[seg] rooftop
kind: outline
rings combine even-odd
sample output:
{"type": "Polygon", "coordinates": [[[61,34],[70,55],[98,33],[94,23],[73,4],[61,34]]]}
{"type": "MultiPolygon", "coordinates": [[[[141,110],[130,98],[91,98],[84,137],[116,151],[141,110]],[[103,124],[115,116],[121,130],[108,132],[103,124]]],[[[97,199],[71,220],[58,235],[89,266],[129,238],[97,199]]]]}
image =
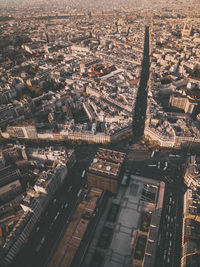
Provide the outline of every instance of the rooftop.
{"type": "Polygon", "coordinates": [[[120,165],[118,162],[118,164],[101,160],[101,159],[94,158],[94,159],[89,168],[89,171],[96,172],[103,175],[108,175],[117,178],[119,174],[120,169],[120,165]]]}
{"type": "Polygon", "coordinates": [[[12,191],[21,187],[20,181],[18,180],[16,180],[4,186],[0,187],[0,196],[8,192],[12,191]]]}
{"type": "Polygon", "coordinates": [[[154,265],[157,243],[159,226],[164,198],[165,185],[163,182],[157,181],[147,178],[131,175],[130,182],[128,188],[120,187],[119,191],[116,197],[108,200],[105,210],[96,229],[95,235],[92,241],[82,267],[100,266],[97,262],[102,262],[102,267],[110,267],[133,266],[137,265],[138,266],[147,266],[149,267],[154,265]],[[152,202],[152,199],[144,198],[143,191],[147,188],[156,194],[155,195],[152,202]],[[101,255],[98,258],[97,255],[101,255]]]}
{"type": "Polygon", "coordinates": [[[116,151],[102,148],[99,148],[98,152],[97,150],[96,158],[101,158],[99,159],[105,160],[116,163],[123,163],[123,162],[125,158],[126,154],[121,152],[116,151]]]}

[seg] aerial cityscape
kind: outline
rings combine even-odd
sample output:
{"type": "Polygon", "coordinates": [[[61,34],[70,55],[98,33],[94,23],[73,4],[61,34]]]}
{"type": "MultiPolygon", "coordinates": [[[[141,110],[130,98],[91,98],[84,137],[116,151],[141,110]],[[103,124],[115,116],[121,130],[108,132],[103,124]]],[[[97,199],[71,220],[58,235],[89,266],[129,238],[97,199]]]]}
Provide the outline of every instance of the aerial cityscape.
{"type": "Polygon", "coordinates": [[[0,0],[0,267],[183,267],[200,267],[200,0],[73,0],[51,1],[0,0]]]}

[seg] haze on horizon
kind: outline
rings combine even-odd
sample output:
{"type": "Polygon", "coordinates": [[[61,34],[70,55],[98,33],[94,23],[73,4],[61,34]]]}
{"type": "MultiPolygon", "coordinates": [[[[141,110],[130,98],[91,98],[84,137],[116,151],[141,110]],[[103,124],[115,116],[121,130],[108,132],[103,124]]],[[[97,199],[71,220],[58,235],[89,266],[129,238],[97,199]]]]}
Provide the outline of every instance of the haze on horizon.
{"type": "Polygon", "coordinates": [[[0,0],[0,4],[6,6],[17,5],[20,7],[19,5],[26,6],[51,6],[52,4],[58,6],[68,6],[78,8],[91,8],[112,9],[119,9],[123,7],[125,7],[130,8],[128,7],[136,8],[140,6],[145,5],[145,7],[151,7],[149,6],[155,7],[168,6],[170,7],[172,3],[176,5],[181,4],[187,4],[198,3],[198,0],[176,0],[178,1],[172,0],[63,0],[61,1],[55,0],[5,0],[0,0]]]}

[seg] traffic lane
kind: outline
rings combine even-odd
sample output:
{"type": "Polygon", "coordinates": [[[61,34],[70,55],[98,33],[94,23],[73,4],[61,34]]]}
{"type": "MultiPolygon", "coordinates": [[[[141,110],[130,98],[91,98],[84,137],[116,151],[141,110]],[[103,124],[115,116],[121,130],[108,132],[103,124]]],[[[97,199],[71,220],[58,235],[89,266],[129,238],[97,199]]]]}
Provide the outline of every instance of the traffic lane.
{"type": "MultiPolygon", "coordinates": [[[[44,213],[41,217],[39,221],[36,225],[34,234],[35,240],[32,240],[33,245],[34,247],[34,243],[38,241],[38,239],[40,239],[42,235],[46,233],[51,224],[51,222],[54,218],[56,216],[57,212],[60,212],[62,208],[61,207],[62,203],[73,198],[73,194],[76,194],[76,191],[78,191],[78,188],[76,188],[76,190],[74,186],[75,192],[74,190],[71,190],[71,192],[65,192],[60,196],[61,200],[55,197],[52,199],[44,213]],[[37,230],[39,226],[39,231],[37,231],[37,230]]],[[[70,187],[66,186],[66,190],[67,189],[70,187]]]]}
{"type": "MultiPolygon", "coordinates": [[[[55,216],[53,220],[57,222],[53,223],[53,227],[56,227],[56,230],[61,228],[64,227],[65,223],[67,218],[68,220],[79,199],[77,195],[80,190],[82,184],[83,186],[85,182],[86,181],[82,182],[83,178],[79,183],[76,179],[75,183],[73,178],[72,180],[73,182],[73,186],[71,182],[69,186],[65,187],[67,194],[62,196],[58,201],[60,208],[58,217],[57,219],[57,215],[55,216]],[[61,222],[61,223],[62,224],[58,225],[57,224],[61,222]]],[[[51,249],[50,250],[48,249],[50,244],[54,244],[56,242],[57,236],[57,231],[55,231],[50,227],[50,231],[49,235],[51,236],[51,242],[47,242],[44,244],[44,248],[42,252],[40,252],[43,257],[44,258],[39,257],[40,259],[40,264],[43,264],[42,260],[46,260],[51,249]],[[45,244],[47,249],[45,254],[45,244]],[[54,233],[54,231],[55,232],[55,236],[54,233]],[[46,257],[43,256],[46,255],[46,257]]],[[[77,172],[80,172],[80,168],[79,171],[77,172]]]]}
{"type": "MultiPolygon", "coordinates": [[[[159,261],[160,261],[160,266],[162,266],[163,260],[164,252],[166,253],[165,260],[165,266],[168,266],[169,263],[170,265],[173,259],[172,257],[174,250],[174,241],[171,240],[176,234],[175,224],[176,220],[176,212],[177,208],[176,201],[176,193],[177,189],[173,186],[173,193],[167,185],[166,189],[166,193],[164,202],[163,213],[163,224],[162,222],[163,227],[161,227],[162,240],[162,244],[160,249],[161,251],[160,255],[161,257],[159,261]],[[170,211],[168,211],[168,207],[171,206],[170,211]]],[[[152,178],[156,177],[160,180],[162,180],[162,176],[166,173],[157,167],[159,166],[157,164],[155,168],[148,168],[142,163],[135,163],[137,162],[131,163],[126,164],[130,167],[126,169],[126,174],[129,175],[134,174],[136,175],[153,176],[152,178]],[[148,174],[151,172],[151,175],[148,174]]],[[[169,173],[173,174],[174,168],[167,173],[169,173]]],[[[161,166],[163,164],[160,164],[160,168],[161,166]]]]}
{"type": "Polygon", "coordinates": [[[134,170],[127,168],[126,172],[125,173],[129,178],[130,180],[131,175],[136,175],[146,177],[148,177],[152,179],[159,180],[165,182],[166,187],[171,191],[176,193],[177,192],[177,188],[180,188],[180,184],[182,179],[182,176],[175,175],[171,174],[165,175],[165,172],[161,170],[160,170],[156,167],[152,168],[148,168],[145,166],[144,165],[141,169],[141,165],[134,165],[134,170]]]}
{"type": "MultiPolygon", "coordinates": [[[[51,235],[52,222],[54,222],[54,219],[60,209],[60,205],[59,208],[54,211],[54,213],[46,217],[45,222],[45,224],[38,224],[40,228],[39,232],[33,233],[32,239],[30,236],[30,240],[28,244],[18,260],[18,262],[22,265],[25,260],[27,266],[34,266],[35,262],[35,257],[39,258],[38,257],[38,253],[36,256],[35,253],[35,252],[40,245],[41,242],[43,238],[49,235],[49,232],[51,235]],[[33,265],[32,263],[33,261],[33,265]]],[[[42,250],[47,243],[46,244],[45,242],[41,244],[40,250],[44,252],[44,250],[42,250]]],[[[74,199],[73,197],[72,202],[76,197],[76,190],[74,193],[74,199]]],[[[59,228],[57,228],[55,232],[56,234],[59,228]]],[[[73,202],[71,205],[72,206],[73,202]]]]}
{"type": "Polygon", "coordinates": [[[62,229],[65,224],[67,223],[73,209],[76,204],[77,196],[78,189],[74,189],[72,190],[71,191],[71,195],[66,202],[61,205],[55,216],[50,222],[49,227],[45,230],[47,231],[41,233],[40,239],[37,245],[32,248],[32,251],[31,256],[28,262],[28,266],[29,266],[33,267],[37,265],[42,267],[47,258],[51,250],[51,249],[56,241],[58,236],[58,229],[62,229]],[[41,243],[42,240],[42,245],[41,243]]]}
{"type": "MultiPolygon", "coordinates": [[[[30,252],[33,251],[38,244],[41,240],[43,236],[47,232],[50,225],[50,222],[51,220],[55,215],[57,211],[57,208],[55,211],[52,207],[51,209],[51,205],[50,204],[50,209],[48,209],[48,216],[45,216],[44,213],[38,222],[37,222],[35,227],[30,236],[29,239],[28,243],[26,245],[19,255],[19,258],[21,258],[25,257],[29,254],[33,254],[30,252]],[[20,256],[21,254],[21,257],[20,256]]],[[[58,209],[58,206],[57,207],[58,209]]]]}
{"type": "MultiPolygon", "coordinates": [[[[80,168],[78,163],[73,170],[69,172],[69,176],[66,179],[66,180],[64,184],[58,191],[54,196],[53,199],[48,205],[44,213],[41,217],[38,223],[36,224],[35,231],[33,231],[26,246],[21,251],[17,256],[16,260],[17,264],[17,265],[14,263],[13,267],[14,266],[19,266],[24,264],[25,260],[29,262],[29,258],[34,256],[33,252],[36,248],[36,247],[41,240],[44,235],[48,229],[50,227],[52,218],[55,216],[59,209],[62,204],[63,201],[70,199],[72,199],[73,193],[75,198],[78,191],[83,183],[81,180],[81,172],[85,164],[80,164],[80,168]],[[71,192],[66,192],[67,188],[71,185],[73,189],[71,192]],[[57,199],[56,204],[51,202],[55,199],[57,199]],[[47,217],[43,215],[47,212],[48,211],[47,217]],[[41,229],[37,233],[37,228],[41,229]]],[[[58,228],[57,231],[58,233],[58,228]]]]}
{"type": "MultiPolygon", "coordinates": [[[[48,212],[47,216],[43,216],[42,220],[43,224],[42,226],[44,226],[40,231],[41,234],[43,234],[48,231],[48,229],[47,224],[50,228],[51,223],[54,219],[58,212],[63,212],[64,207],[67,203],[69,207],[70,206],[74,204],[73,203],[74,199],[76,199],[78,191],[79,191],[79,187],[70,185],[72,186],[68,187],[66,187],[63,196],[62,194],[59,200],[57,198],[56,203],[53,203],[56,198],[55,198],[51,201],[51,205],[52,203],[54,209],[48,212]]],[[[45,213],[46,215],[46,212],[45,213]]]]}
{"type": "Polygon", "coordinates": [[[168,266],[173,264],[174,258],[175,245],[176,233],[176,228],[177,208],[178,208],[177,201],[177,197],[175,193],[169,192],[168,191],[165,197],[165,207],[163,213],[162,242],[160,249],[160,259],[159,261],[161,265],[164,261],[164,266],[168,266]],[[169,206],[171,206],[172,207],[169,213],[169,206]]]}
{"type": "Polygon", "coordinates": [[[129,175],[133,174],[134,175],[140,175],[146,177],[153,178],[151,179],[161,180],[165,182],[167,184],[171,184],[173,185],[179,182],[179,178],[180,178],[178,175],[173,173],[175,169],[171,169],[169,168],[165,170],[158,168],[157,162],[151,162],[151,164],[147,164],[143,162],[127,161],[126,166],[126,174],[129,175]],[[149,165],[153,165],[151,167],[147,166],[149,165]]]}
{"type": "Polygon", "coordinates": [[[73,202],[73,204],[70,208],[70,206],[66,207],[69,209],[69,213],[67,215],[67,220],[64,221],[64,225],[63,225],[62,229],[58,235],[56,233],[56,238],[51,247],[50,251],[48,251],[46,258],[45,256],[45,260],[42,264],[42,262],[39,263],[44,265],[42,266],[48,266],[56,250],[59,245],[61,239],[65,232],[67,227],[70,222],[78,204],[82,198],[83,196],[83,194],[79,194],[80,190],[79,191],[76,198],[73,202]]]}
{"type": "Polygon", "coordinates": [[[57,241],[58,234],[57,232],[58,229],[62,229],[64,225],[69,222],[69,218],[74,205],[75,199],[73,199],[71,203],[69,202],[65,209],[64,205],[61,211],[60,209],[60,212],[57,217],[55,217],[51,224],[52,225],[51,228],[49,228],[47,233],[45,237],[45,241],[39,251],[37,251],[37,247],[35,251],[34,250],[35,257],[33,257],[33,261],[31,261],[32,266],[36,266],[36,265],[40,266],[44,266],[44,264],[52,248],[57,241]]]}

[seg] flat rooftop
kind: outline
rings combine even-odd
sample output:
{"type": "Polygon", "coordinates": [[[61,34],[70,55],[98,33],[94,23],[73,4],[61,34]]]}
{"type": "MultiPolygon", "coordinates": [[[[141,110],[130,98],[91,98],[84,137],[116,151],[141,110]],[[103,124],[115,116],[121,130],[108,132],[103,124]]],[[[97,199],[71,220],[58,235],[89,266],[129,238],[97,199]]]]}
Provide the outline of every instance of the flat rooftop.
{"type": "Polygon", "coordinates": [[[121,186],[117,195],[115,198],[110,198],[107,204],[104,212],[97,227],[92,241],[84,261],[81,267],[91,267],[95,266],[108,267],[136,266],[142,266],[149,267],[154,266],[155,256],[158,238],[158,233],[163,203],[165,187],[164,182],[159,181],[135,175],[131,175],[129,187],[121,186]]]}
{"type": "Polygon", "coordinates": [[[96,158],[103,159],[104,159],[111,162],[118,163],[123,163],[123,162],[125,158],[126,154],[121,152],[116,151],[102,148],[99,148],[98,152],[97,150],[96,158]]]}
{"type": "Polygon", "coordinates": [[[121,164],[118,163],[118,164],[110,162],[105,161],[100,159],[94,158],[94,159],[89,168],[89,172],[95,172],[104,175],[111,176],[115,178],[119,178],[118,177],[120,170],[121,164]]]}

